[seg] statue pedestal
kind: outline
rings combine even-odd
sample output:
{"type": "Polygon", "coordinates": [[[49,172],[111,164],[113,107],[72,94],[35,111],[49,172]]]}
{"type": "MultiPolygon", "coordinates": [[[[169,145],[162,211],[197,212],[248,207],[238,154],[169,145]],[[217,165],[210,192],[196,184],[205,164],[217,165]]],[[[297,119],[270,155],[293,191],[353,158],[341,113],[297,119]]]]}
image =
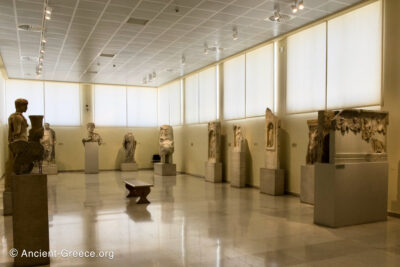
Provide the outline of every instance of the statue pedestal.
{"type": "Polygon", "coordinates": [[[306,166],[301,166],[301,175],[300,196],[300,201],[306,203],[310,204],[314,204],[314,193],[315,185],[314,187],[315,181],[315,165],[304,165],[306,166]]]}
{"type": "Polygon", "coordinates": [[[222,182],[222,163],[219,163],[205,162],[205,180],[209,182],[218,183],[222,182]]]}
{"type": "Polygon", "coordinates": [[[176,164],[164,163],[155,163],[154,166],[154,173],[155,175],[166,176],[175,176],[176,174],[176,164]]]}
{"type": "Polygon", "coordinates": [[[136,163],[121,163],[120,168],[121,171],[138,171],[138,164],[136,163]]]}
{"type": "Polygon", "coordinates": [[[12,205],[12,191],[4,191],[3,194],[3,215],[5,216],[12,215],[12,210],[13,212],[12,205]]]}
{"type": "Polygon", "coordinates": [[[231,178],[230,182],[232,187],[245,187],[246,183],[246,154],[245,152],[241,152],[231,151],[230,173],[231,178]]]}
{"type": "Polygon", "coordinates": [[[49,251],[49,233],[48,210],[47,187],[47,175],[23,174],[25,175],[12,175],[12,181],[13,187],[12,191],[13,215],[13,246],[19,253],[14,259],[14,266],[32,266],[50,264],[50,258],[39,255],[38,257],[29,257],[21,255],[23,250],[29,252],[42,251],[46,252],[49,251]]]}
{"type": "Polygon", "coordinates": [[[89,174],[93,174],[98,173],[99,158],[98,153],[98,148],[99,146],[97,142],[86,142],[85,145],[85,173],[89,174]]]}
{"type": "Polygon", "coordinates": [[[260,171],[260,192],[263,193],[271,195],[283,195],[284,193],[284,170],[282,169],[271,169],[261,168],[260,171]]]}
{"type": "Polygon", "coordinates": [[[387,220],[388,172],[388,162],[361,162],[359,163],[333,164],[315,164],[315,193],[314,216],[314,223],[325,226],[334,227],[338,227],[387,220]]]}
{"type": "MultiPolygon", "coordinates": [[[[42,174],[53,175],[57,175],[58,173],[58,169],[56,164],[54,163],[46,164],[48,163],[43,163],[42,168],[42,174]]],[[[34,174],[39,174],[39,168],[35,166],[32,171],[31,173],[34,174]]]]}

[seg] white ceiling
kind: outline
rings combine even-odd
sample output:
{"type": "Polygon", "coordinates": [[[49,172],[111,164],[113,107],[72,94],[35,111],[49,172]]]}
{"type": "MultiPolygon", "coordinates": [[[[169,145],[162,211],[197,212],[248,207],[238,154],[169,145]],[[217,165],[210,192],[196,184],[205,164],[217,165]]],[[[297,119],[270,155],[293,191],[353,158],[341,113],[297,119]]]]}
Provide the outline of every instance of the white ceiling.
{"type": "MultiPolygon", "coordinates": [[[[157,86],[250,47],[359,2],[363,0],[304,0],[305,9],[293,16],[290,11],[292,0],[49,0],[49,4],[53,9],[52,19],[47,22],[47,42],[42,79],[49,80],[119,84],[142,85],[143,77],[154,71],[158,74],[156,81],[146,85],[157,86]],[[292,16],[289,21],[278,23],[263,20],[271,15],[278,5],[281,12],[292,16]],[[203,54],[205,44],[224,48],[223,52],[217,54],[211,51],[207,55],[203,54]],[[151,20],[144,26],[125,23],[131,17],[151,20]],[[239,39],[234,41],[232,37],[232,29],[237,26],[239,39]],[[113,58],[98,57],[102,53],[116,54],[113,58]],[[186,56],[186,65],[181,64],[182,55],[186,56]],[[87,71],[97,71],[97,74],[88,74],[87,71]],[[179,12],[174,11],[179,6],[179,12]]],[[[28,62],[20,60],[22,56],[39,56],[40,40],[40,33],[17,30],[17,25],[26,24],[41,25],[44,0],[0,0],[0,50],[9,78],[36,79],[35,69],[38,62],[28,62]]]]}

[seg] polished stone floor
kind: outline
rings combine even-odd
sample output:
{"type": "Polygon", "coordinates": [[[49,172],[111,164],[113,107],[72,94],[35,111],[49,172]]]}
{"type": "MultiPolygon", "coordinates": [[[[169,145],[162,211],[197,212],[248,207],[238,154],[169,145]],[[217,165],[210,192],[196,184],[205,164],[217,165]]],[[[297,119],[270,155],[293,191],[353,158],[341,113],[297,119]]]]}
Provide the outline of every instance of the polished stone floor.
{"type": "MultiPolygon", "coordinates": [[[[400,266],[400,220],[388,216],[388,221],[336,229],[324,228],[313,224],[313,206],[299,203],[299,198],[288,196],[273,197],[259,193],[258,189],[250,188],[240,189],[232,188],[227,184],[213,184],[196,177],[185,175],[179,175],[175,177],[155,177],[151,171],[141,171],[137,173],[103,172],[97,175],[86,175],[82,173],[61,173],[56,176],[49,176],[48,183],[50,234],[50,250],[59,252],[94,251],[104,257],[91,258],[57,255],[51,259],[51,266],[219,266],[400,266]],[[152,204],[144,205],[136,205],[134,200],[125,198],[124,178],[135,178],[155,184],[148,198],[152,204]]],[[[12,259],[7,253],[12,247],[12,222],[9,216],[0,219],[0,266],[12,266],[12,259]]]]}

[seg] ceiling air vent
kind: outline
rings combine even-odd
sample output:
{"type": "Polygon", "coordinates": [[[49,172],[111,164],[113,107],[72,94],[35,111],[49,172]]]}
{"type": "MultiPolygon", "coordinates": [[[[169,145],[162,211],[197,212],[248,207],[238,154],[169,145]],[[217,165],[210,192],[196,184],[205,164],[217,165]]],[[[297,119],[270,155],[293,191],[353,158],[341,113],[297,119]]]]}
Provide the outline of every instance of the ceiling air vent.
{"type": "Polygon", "coordinates": [[[142,26],[147,24],[149,21],[150,20],[141,19],[133,18],[129,18],[127,21],[128,24],[141,25],[142,25],[142,26]]]}
{"type": "Polygon", "coordinates": [[[90,70],[85,73],[87,74],[96,74],[99,72],[95,71],[90,71],[90,70]]]}
{"type": "Polygon", "coordinates": [[[41,32],[42,29],[41,26],[37,25],[32,25],[24,24],[20,24],[22,25],[18,25],[18,30],[30,31],[35,32],[41,32]]]}
{"type": "Polygon", "coordinates": [[[115,56],[115,54],[112,54],[102,53],[101,52],[100,57],[106,57],[111,58],[115,56]]]}
{"type": "Polygon", "coordinates": [[[35,63],[38,62],[38,57],[32,56],[21,56],[20,59],[22,62],[31,62],[35,63]]]}

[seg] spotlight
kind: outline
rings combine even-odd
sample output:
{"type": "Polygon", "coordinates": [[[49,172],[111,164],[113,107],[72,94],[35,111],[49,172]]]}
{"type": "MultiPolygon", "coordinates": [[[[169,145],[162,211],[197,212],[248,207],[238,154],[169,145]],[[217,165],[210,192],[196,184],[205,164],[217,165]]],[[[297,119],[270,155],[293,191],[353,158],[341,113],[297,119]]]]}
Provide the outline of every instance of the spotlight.
{"type": "Polygon", "coordinates": [[[238,40],[238,31],[236,25],[233,29],[233,36],[232,34],[233,40],[238,40]]]}
{"type": "Polygon", "coordinates": [[[45,38],[44,37],[41,41],[43,45],[44,44],[47,42],[45,38]]]}
{"type": "Polygon", "coordinates": [[[186,56],[182,55],[181,62],[182,65],[185,65],[186,61],[185,57],[186,56]]]}
{"type": "Polygon", "coordinates": [[[148,81],[151,82],[153,81],[153,77],[151,73],[149,74],[148,75],[148,81]]]}
{"type": "Polygon", "coordinates": [[[143,84],[147,84],[147,80],[146,77],[144,77],[142,82],[143,84]]]}
{"type": "Polygon", "coordinates": [[[42,48],[41,47],[40,53],[43,54],[45,53],[45,50],[42,48]]]}
{"type": "Polygon", "coordinates": [[[52,8],[48,6],[47,6],[45,11],[46,15],[51,15],[52,13],[52,8]]]}
{"type": "Polygon", "coordinates": [[[46,20],[50,20],[51,19],[51,15],[46,14],[45,17],[46,20]]]}
{"type": "Polygon", "coordinates": [[[41,62],[43,62],[43,57],[40,57],[39,60],[41,62]]]}
{"type": "Polygon", "coordinates": [[[303,0],[300,0],[298,5],[298,9],[303,10],[304,9],[304,5],[303,0]]]}
{"type": "Polygon", "coordinates": [[[292,13],[297,13],[298,11],[298,9],[296,5],[292,5],[291,7],[292,11],[292,13]]]}
{"type": "Polygon", "coordinates": [[[208,53],[208,49],[209,51],[208,46],[206,42],[204,45],[204,54],[207,55],[208,53]]]}
{"type": "Polygon", "coordinates": [[[156,78],[156,73],[157,72],[153,71],[152,76],[153,76],[153,80],[157,79],[156,78]]]}

